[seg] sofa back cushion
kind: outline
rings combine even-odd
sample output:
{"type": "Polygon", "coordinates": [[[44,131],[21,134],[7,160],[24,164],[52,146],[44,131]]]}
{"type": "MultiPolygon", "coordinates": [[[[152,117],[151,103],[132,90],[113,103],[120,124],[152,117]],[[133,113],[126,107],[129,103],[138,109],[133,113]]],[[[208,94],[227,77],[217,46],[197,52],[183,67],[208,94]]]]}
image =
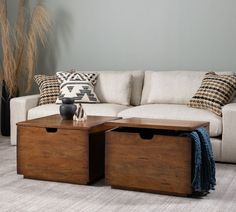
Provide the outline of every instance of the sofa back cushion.
{"type": "MultiPolygon", "coordinates": [[[[203,79],[205,75],[208,71],[145,71],[144,84],[142,95],[141,104],[161,103],[166,104],[187,104],[197,91],[200,86],[203,79]]],[[[236,74],[233,72],[215,72],[218,74],[236,74]]],[[[236,102],[236,99],[234,99],[233,102],[236,102]]]]}
{"type": "Polygon", "coordinates": [[[142,104],[158,103],[183,104],[187,104],[191,98],[196,92],[200,86],[206,72],[186,71],[162,71],[158,72],[150,71],[146,71],[145,76],[144,87],[142,95],[142,104]]]}
{"type": "Polygon", "coordinates": [[[143,85],[144,79],[144,71],[130,71],[130,72],[132,76],[132,81],[131,79],[132,83],[131,96],[131,105],[137,106],[140,105],[142,94],[143,85]]]}
{"type": "Polygon", "coordinates": [[[102,103],[112,103],[126,105],[130,105],[131,93],[131,88],[132,78],[131,74],[127,72],[122,72],[108,71],[106,72],[99,72],[96,85],[95,86],[95,92],[102,103]]]}
{"type": "MultiPolygon", "coordinates": [[[[236,90],[234,93],[234,97],[232,98],[231,103],[236,103],[236,90]]],[[[236,74],[236,73],[235,72],[235,74],[236,74]]]]}
{"type": "Polygon", "coordinates": [[[236,94],[235,96],[231,103],[236,103],[236,94]]]}
{"type": "Polygon", "coordinates": [[[108,103],[114,103],[128,105],[128,104],[135,105],[140,105],[141,98],[143,86],[144,75],[144,71],[134,70],[136,71],[98,71],[98,75],[97,82],[95,86],[95,92],[100,100],[101,102],[108,103]]]}

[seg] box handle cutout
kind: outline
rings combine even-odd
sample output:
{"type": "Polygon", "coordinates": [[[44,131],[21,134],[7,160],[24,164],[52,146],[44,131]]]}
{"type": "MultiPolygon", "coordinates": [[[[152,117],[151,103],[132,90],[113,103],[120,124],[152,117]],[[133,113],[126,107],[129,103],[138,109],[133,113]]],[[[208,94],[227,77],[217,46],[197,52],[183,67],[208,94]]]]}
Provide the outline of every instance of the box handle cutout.
{"type": "Polygon", "coordinates": [[[154,136],[154,134],[149,132],[143,132],[139,133],[140,137],[145,140],[152,140],[154,136]]]}
{"type": "Polygon", "coordinates": [[[46,128],[46,131],[49,133],[56,133],[58,129],[56,128],[46,128]]]}

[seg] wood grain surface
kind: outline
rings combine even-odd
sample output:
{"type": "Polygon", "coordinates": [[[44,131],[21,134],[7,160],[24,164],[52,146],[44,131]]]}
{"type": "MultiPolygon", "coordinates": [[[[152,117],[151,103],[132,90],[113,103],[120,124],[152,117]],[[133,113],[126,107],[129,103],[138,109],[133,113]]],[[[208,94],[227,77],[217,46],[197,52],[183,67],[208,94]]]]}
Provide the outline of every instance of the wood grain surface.
{"type": "Polygon", "coordinates": [[[42,118],[18,123],[17,129],[18,133],[17,142],[17,173],[22,174],[27,178],[82,184],[89,184],[103,177],[104,177],[105,155],[105,130],[112,128],[104,125],[105,120],[117,119],[118,118],[94,116],[89,116],[86,122],[63,121],[59,115],[51,116],[42,118]]]}
{"type": "Polygon", "coordinates": [[[18,172],[28,178],[50,180],[61,181],[75,183],[86,183],[89,181],[88,148],[88,136],[85,131],[63,130],[59,129],[56,133],[48,133],[45,128],[31,127],[25,127],[19,126],[18,131],[17,161],[17,166],[18,172]]]}
{"type": "Polygon", "coordinates": [[[79,121],[81,122],[70,120],[63,120],[60,115],[53,115],[45,117],[29,120],[17,123],[18,126],[26,126],[44,128],[52,128],[63,129],[78,130],[83,130],[90,131],[88,130],[94,131],[98,131],[98,129],[101,129],[101,131],[105,131],[104,130],[103,126],[105,122],[118,119],[120,119],[116,117],[102,116],[88,116],[86,121],[79,121]]]}
{"type": "Polygon", "coordinates": [[[161,119],[155,119],[137,118],[128,118],[124,119],[121,119],[117,120],[107,121],[106,125],[108,126],[115,127],[130,127],[135,128],[133,127],[140,128],[163,129],[170,130],[187,131],[191,131],[195,129],[200,127],[204,127],[208,128],[209,124],[209,122],[195,121],[173,120],[161,119]]]}
{"type": "Polygon", "coordinates": [[[188,131],[192,131],[200,127],[204,127],[209,129],[209,122],[208,122],[154,119],[132,118],[125,119],[115,120],[106,123],[107,126],[114,127],[114,129],[106,133],[106,180],[112,187],[153,192],[173,194],[174,195],[186,196],[192,193],[191,183],[192,179],[192,143],[191,138],[179,136],[179,133],[188,131]]]}
{"type": "Polygon", "coordinates": [[[152,139],[142,139],[138,133],[126,133],[111,131],[106,133],[106,180],[111,186],[121,188],[126,188],[145,191],[170,193],[174,194],[185,195],[191,194],[192,191],[191,186],[191,162],[192,156],[191,151],[191,142],[190,138],[184,137],[167,136],[159,135],[154,135],[152,139]]]}

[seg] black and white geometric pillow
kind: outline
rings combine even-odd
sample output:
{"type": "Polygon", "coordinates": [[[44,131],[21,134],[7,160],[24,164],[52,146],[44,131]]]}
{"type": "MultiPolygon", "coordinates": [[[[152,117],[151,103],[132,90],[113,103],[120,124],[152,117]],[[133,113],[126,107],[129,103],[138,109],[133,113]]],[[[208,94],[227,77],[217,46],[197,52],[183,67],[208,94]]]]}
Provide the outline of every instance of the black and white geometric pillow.
{"type": "Polygon", "coordinates": [[[57,76],[36,75],[34,77],[35,82],[38,84],[40,93],[39,105],[41,105],[55,103],[58,97],[59,93],[60,90],[59,85],[57,78],[57,76]]]}
{"type": "Polygon", "coordinates": [[[88,80],[92,83],[93,87],[96,83],[96,81],[98,74],[96,73],[86,73],[78,72],[74,69],[73,69],[68,72],[57,72],[56,74],[58,78],[58,80],[60,84],[65,81],[76,81],[76,80],[80,81],[84,81],[88,80]]]}
{"type": "Polygon", "coordinates": [[[98,103],[100,102],[96,95],[94,91],[94,86],[96,83],[96,79],[98,75],[97,73],[84,73],[76,72],[72,73],[68,72],[58,72],[56,73],[58,80],[60,84],[60,91],[59,96],[56,102],[58,104],[60,104],[63,97],[69,97],[74,98],[76,104],[77,103],[98,103]]]}

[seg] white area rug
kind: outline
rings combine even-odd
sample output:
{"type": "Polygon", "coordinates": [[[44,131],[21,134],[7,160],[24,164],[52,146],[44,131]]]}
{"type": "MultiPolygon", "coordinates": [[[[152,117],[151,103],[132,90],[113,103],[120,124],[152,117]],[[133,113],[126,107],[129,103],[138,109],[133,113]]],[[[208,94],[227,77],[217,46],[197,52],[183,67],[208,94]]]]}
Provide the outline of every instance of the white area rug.
{"type": "Polygon", "coordinates": [[[151,211],[160,212],[165,211],[184,212],[212,212],[216,211],[221,212],[232,212],[236,211],[236,165],[221,164],[217,164],[217,184],[216,191],[201,199],[186,198],[129,191],[118,190],[112,189],[101,181],[93,186],[84,186],[62,183],[23,179],[23,177],[16,174],[16,148],[10,145],[9,139],[0,137],[0,212],[8,211],[15,212],[21,212],[33,211],[48,212],[53,211],[62,212],[73,211],[92,212],[96,211],[107,212],[119,211],[130,212],[147,212],[151,211]]]}

